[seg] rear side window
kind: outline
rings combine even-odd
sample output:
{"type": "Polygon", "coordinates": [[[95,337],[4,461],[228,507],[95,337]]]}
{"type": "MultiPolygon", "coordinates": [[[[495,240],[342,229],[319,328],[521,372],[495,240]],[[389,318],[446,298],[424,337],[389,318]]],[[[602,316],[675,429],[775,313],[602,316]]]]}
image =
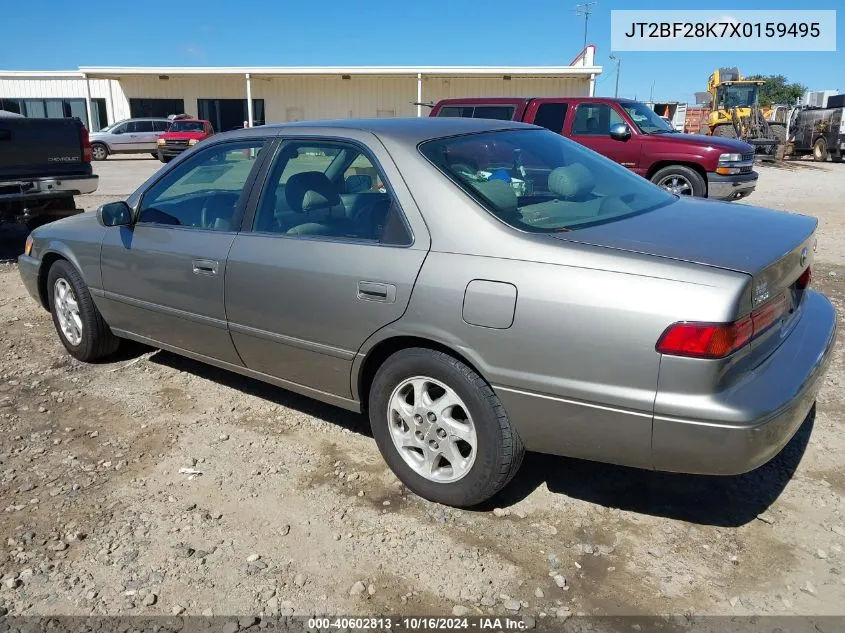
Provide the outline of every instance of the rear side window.
{"type": "Polygon", "coordinates": [[[166,132],[171,122],[167,121],[154,121],[153,124],[154,131],[161,132],[166,132]]]}
{"type": "Polygon", "coordinates": [[[368,154],[355,145],[331,141],[291,141],[282,148],[269,175],[254,222],[253,230],[265,233],[276,233],[302,238],[328,238],[338,240],[350,240],[395,245],[407,245],[412,242],[402,212],[381,170],[368,154]]]}
{"type": "Polygon", "coordinates": [[[499,120],[512,120],[515,109],[515,106],[503,105],[480,105],[478,106],[445,106],[440,109],[438,113],[438,117],[449,117],[472,118],[490,119],[499,120]]]}
{"type": "Polygon", "coordinates": [[[542,103],[538,108],[533,123],[557,133],[562,133],[565,118],[567,110],[567,103],[542,103]]]}

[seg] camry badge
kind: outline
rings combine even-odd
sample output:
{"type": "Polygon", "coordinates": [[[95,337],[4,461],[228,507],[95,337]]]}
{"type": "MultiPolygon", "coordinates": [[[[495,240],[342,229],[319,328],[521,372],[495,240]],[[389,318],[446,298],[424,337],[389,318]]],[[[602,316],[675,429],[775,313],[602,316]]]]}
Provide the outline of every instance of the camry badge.
{"type": "Polygon", "coordinates": [[[805,246],[801,251],[800,258],[800,268],[804,268],[807,262],[808,254],[808,250],[805,246]]]}

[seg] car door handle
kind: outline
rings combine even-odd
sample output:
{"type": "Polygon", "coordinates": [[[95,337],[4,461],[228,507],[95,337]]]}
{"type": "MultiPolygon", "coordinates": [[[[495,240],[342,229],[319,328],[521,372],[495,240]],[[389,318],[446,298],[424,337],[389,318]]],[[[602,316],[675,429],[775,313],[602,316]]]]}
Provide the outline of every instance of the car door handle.
{"type": "Polygon", "coordinates": [[[392,284],[368,281],[358,281],[358,291],[357,296],[359,300],[384,302],[387,303],[394,303],[396,296],[396,286],[392,284]]]}
{"type": "Polygon", "coordinates": [[[198,259],[192,261],[193,273],[199,275],[205,275],[212,276],[217,274],[219,262],[215,260],[198,259]]]}

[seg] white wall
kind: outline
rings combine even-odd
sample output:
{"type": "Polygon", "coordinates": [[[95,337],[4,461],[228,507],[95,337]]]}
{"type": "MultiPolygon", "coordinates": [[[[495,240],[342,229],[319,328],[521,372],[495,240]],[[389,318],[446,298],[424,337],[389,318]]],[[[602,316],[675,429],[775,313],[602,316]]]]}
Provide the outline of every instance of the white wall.
{"type": "MultiPolygon", "coordinates": [[[[252,98],[265,100],[265,118],[268,123],[297,120],[387,116],[416,116],[417,108],[412,102],[417,100],[417,76],[387,76],[353,75],[347,81],[336,75],[293,75],[295,76],[252,77],[252,98]]],[[[246,81],[244,76],[204,75],[190,77],[171,76],[167,81],[154,76],[127,76],[118,80],[90,79],[91,97],[106,99],[109,122],[130,117],[129,98],[184,98],[186,113],[197,115],[197,98],[246,98],[246,81]]],[[[424,76],[422,90],[422,102],[428,102],[450,97],[493,96],[585,96],[589,94],[589,77],[513,77],[508,81],[499,76],[492,77],[478,76],[464,77],[424,76]]],[[[0,97],[37,98],[85,98],[85,88],[83,79],[0,79],[0,97]]],[[[428,109],[423,107],[423,116],[427,115],[428,109]]]]}

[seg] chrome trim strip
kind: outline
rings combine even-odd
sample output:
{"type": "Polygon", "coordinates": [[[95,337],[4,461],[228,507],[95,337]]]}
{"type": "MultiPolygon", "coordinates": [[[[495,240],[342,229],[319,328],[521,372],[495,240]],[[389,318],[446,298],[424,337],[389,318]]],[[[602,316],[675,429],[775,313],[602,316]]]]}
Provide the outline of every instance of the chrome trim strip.
{"type": "Polygon", "coordinates": [[[102,296],[107,299],[137,307],[184,319],[206,325],[226,330],[228,325],[225,320],[206,316],[134,298],[129,297],[108,291],[104,291],[102,296]]]}
{"type": "Polygon", "coordinates": [[[268,331],[261,329],[229,322],[229,328],[231,332],[243,334],[255,337],[321,354],[338,358],[349,361],[353,360],[355,356],[355,352],[332,346],[296,338],[268,331]]]}
{"type": "Polygon", "coordinates": [[[500,390],[522,395],[557,401],[562,403],[576,405],[617,413],[621,413],[640,417],[653,418],[654,413],[608,406],[590,402],[570,399],[546,394],[528,391],[497,385],[493,385],[493,390],[500,390]]]}

